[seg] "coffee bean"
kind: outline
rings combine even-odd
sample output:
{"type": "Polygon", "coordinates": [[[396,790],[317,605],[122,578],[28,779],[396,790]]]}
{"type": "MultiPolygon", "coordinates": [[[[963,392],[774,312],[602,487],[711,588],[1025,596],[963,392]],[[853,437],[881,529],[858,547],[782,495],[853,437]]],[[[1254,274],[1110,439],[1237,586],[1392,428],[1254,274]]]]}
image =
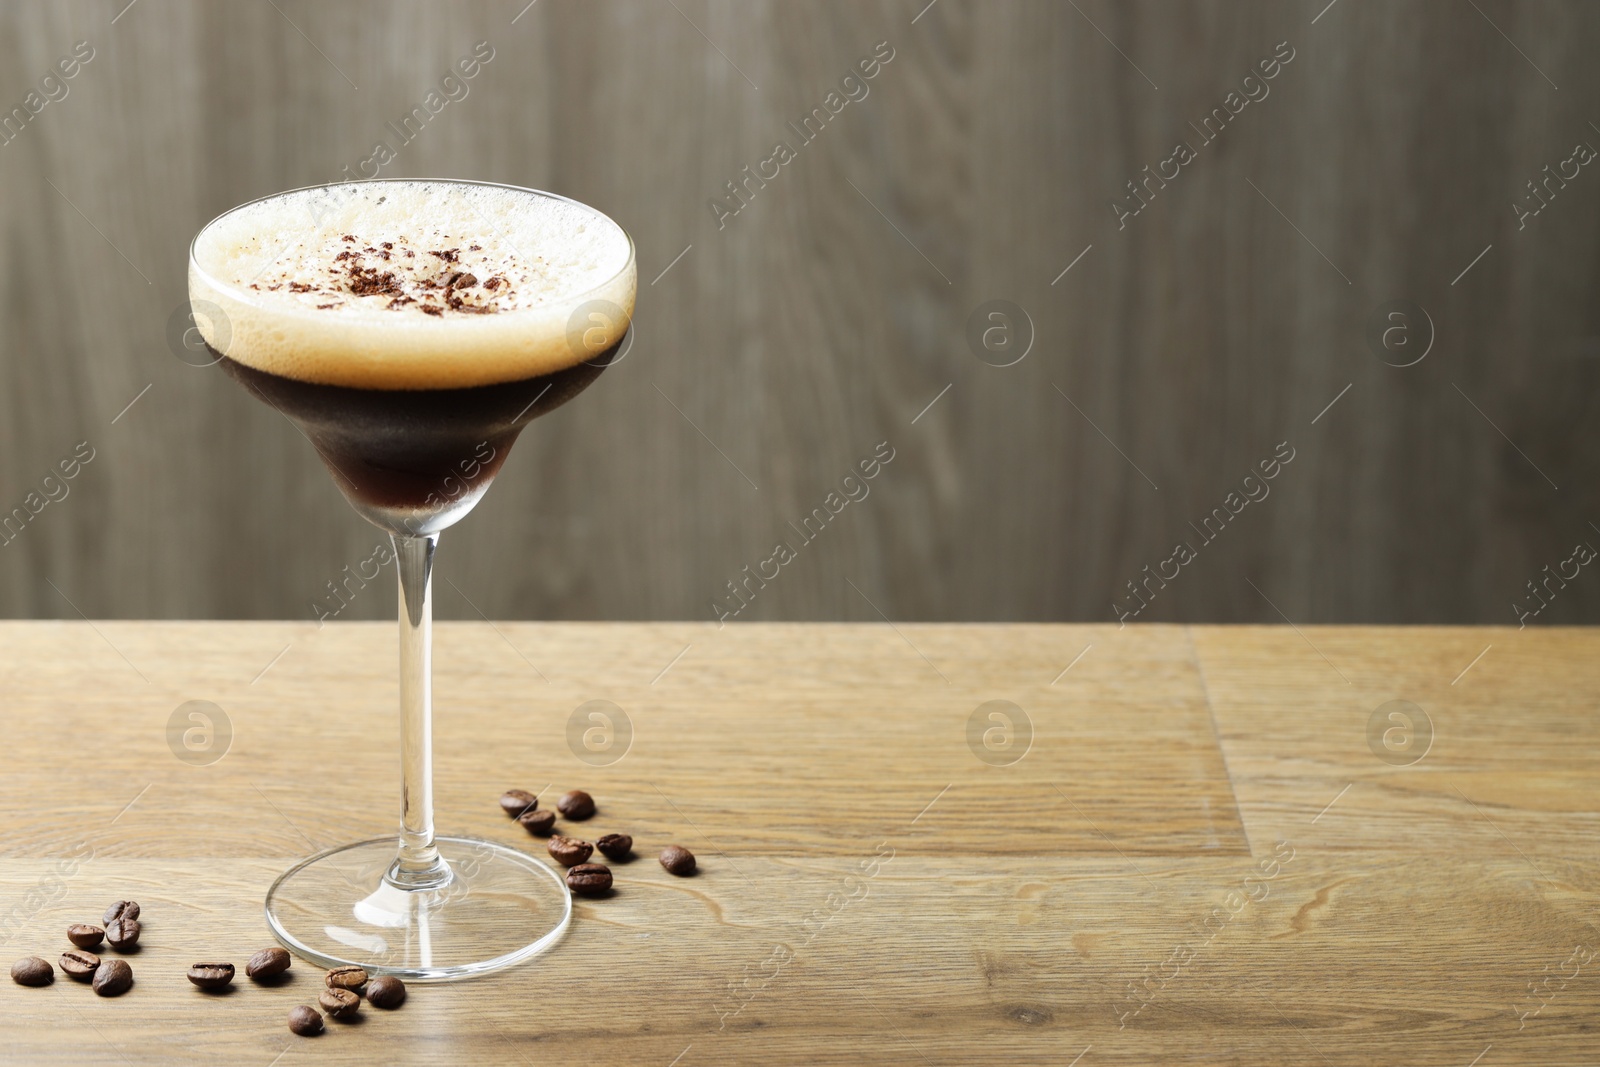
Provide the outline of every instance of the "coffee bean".
{"type": "Polygon", "coordinates": [[[110,922],[105,929],[105,937],[108,944],[114,949],[120,952],[129,951],[137,945],[142,929],[140,922],[135,918],[123,917],[110,922]]]}
{"type": "Polygon", "coordinates": [[[60,956],[59,965],[65,974],[77,981],[84,982],[91,981],[101,961],[98,955],[85,950],[71,950],[60,956]]]}
{"type": "Polygon", "coordinates": [[[686,876],[695,872],[696,862],[694,855],[687,849],[677,845],[671,845],[662,851],[659,857],[659,862],[669,873],[679,876],[686,876]]]}
{"type": "Polygon", "coordinates": [[[94,972],[92,984],[95,993],[103,997],[119,996],[127,991],[133,983],[133,974],[131,968],[125,961],[118,959],[109,959],[101,962],[94,972]]]}
{"type": "Polygon", "coordinates": [[[38,957],[27,957],[18,960],[11,966],[11,976],[16,983],[26,986],[41,986],[49,984],[54,981],[54,969],[48,961],[38,957]]]}
{"type": "Polygon", "coordinates": [[[202,990],[211,991],[224,989],[232,982],[236,970],[231,963],[196,963],[189,968],[187,974],[188,980],[202,990]]]}
{"type": "Polygon", "coordinates": [[[104,940],[105,932],[101,927],[84,924],[74,924],[67,929],[67,938],[78,948],[93,950],[104,940]]]}
{"type": "Polygon", "coordinates": [[[538,802],[535,795],[520,789],[510,789],[500,797],[499,803],[503,811],[511,818],[517,818],[526,812],[536,810],[538,802]]]}
{"type": "Polygon", "coordinates": [[[133,901],[117,901],[108,908],[103,917],[103,924],[108,925],[119,918],[136,919],[140,916],[140,907],[138,903],[133,901]]]}
{"type": "Polygon", "coordinates": [[[400,1007],[406,999],[407,991],[403,981],[397,977],[385,975],[371,980],[366,988],[366,997],[371,1006],[385,1010],[391,1010],[400,1007]]]}
{"type": "Polygon", "coordinates": [[[613,877],[609,868],[603,864],[589,863],[581,863],[567,871],[566,880],[569,889],[576,894],[592,897],[602,896],[612,887],[613,877]]]}
{"type": "Polygon", "coordinates": [[[532,810],[524,813],[518,817],[518,822],[532,834],[540,836],[548,835],[552,830],[556,817],[556,812],[548,810],[532,810]]]}
{"type": "Polygon", "coordinates": [[[288,1017],[288,1026],[293,1033],[300,1036],[314,1036],[323,1032],[323,1016],[311,1006],[301,1005],[291,1010],[288,1017]]]}
{"type": "Polygon", "coordinates": [[[273,979],[287,971],[291,964],[291,955],[281,947],[269,947],[261,950],[252,955],[247,963],[246,974],[253,980],[260,981],[273,979]]]}
{"type": "Polygon", "coordinates": [[[561,864],[568,867],[583,863],[588,860],[593,850],[593,846],[587,842],[558,835],[554,835],[550,840],[547,846],[548,853],[561,864]]]}
{"type": "Polygon", "coordinates": [[[585,820],[593,816],[597,810],[593,799],[588,793],[581,790],[573,790],[562,795],[557,802],[557,808],[564,817],[577,821],[585,820]]]}
{"type": "Polygon", "coordinates": [[[597,850],[609,858],[619,861],[628,857],[632,849],[633,841],[630,835],[622,834],[608,834],[599,838],[596,843],[597,850]]]}
{"type": "Polygon", "coordinates": [[[328,1016],[337,1019],[346,1019],[356,1014],[360,1004],[360,997],[353,991],[343,988],[327,988],[319,994],[318,1003],[328,1016]]]}
{"type": "Polygon", "coordinates": [[[325,985],[329,988],[341,988],[359,992],[368,980],[368,974],[363,968],[353,965],[348,965],[335,968],[326,972],[325,979],[325,985]]]}

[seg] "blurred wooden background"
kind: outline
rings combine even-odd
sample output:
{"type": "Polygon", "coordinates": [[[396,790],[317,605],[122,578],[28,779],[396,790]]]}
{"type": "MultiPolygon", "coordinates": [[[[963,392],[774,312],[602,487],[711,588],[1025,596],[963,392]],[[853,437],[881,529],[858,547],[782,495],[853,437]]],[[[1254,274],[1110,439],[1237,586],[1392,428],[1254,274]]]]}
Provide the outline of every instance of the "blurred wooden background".
{"type": "MultiPolygon", "coordinates": [[[[95,457],[0,552],[0,615],[56,617],[312,617],[312,602],[370,555],[379,537],[349,510],[298,433],[215,371],[185,365],[168,346],[170,318],[185,305],[185,249],[199,226],[234,203],[336,177],[384,141],[399,149],[383,176],[465,176],[547,188],[598,205],[636,236],[641,284],[634,349],[581,399],[528,430],[488,499],[442,543],[437,606],[442,617],[708,619],[727,582],[756,567],[883,440],[896,457],[739,615],[738,619],[1114,619],[1112,600],[1187,538],[1199,551],[1138,619],[1513,623],[1527,584],[1599,538],[1599,168],[1583,166],[1522,229],[1512,204],[1582,141],[1600,147],[1600,7],[1584,0],[1142,2],[1014,0],[568,0],[326,4],[305,0],[18,2],[0,7],[0,109],[18,108],[80,39],[94,54],[0,153],[0,513],[21,506],[80,441],[95,457]],[[827,128],[722,228],[708,205],[883,42],[894,56],[827,128]],[[995,298],[1024,308],[1036,338],[1020,364],[988,366],[968,347],[968,317],[995,298]],[[1379,306],[1401,298],[1422,306],[1435,336],[1425,360],[1388,367],[1365,340],[1379,306]],[[406,145],[390,130],[481,40],[495,58],[406,145]],[[1285,440],[1296,458],[1208,545],[1191,530],[1285,440]],[[1294,56],[1212,144],[1192,129],[1283,42],[1294,56]],[[1111,205],[1183,139],[1198,155],[1122,229],[1111,205]]],[[[1600,617],[1600,576],[1582,568],[1530,624],[1600,617]]],[[[385,618],[394,611],[389,581],[357,592],[339,618],[385,618]]]]}

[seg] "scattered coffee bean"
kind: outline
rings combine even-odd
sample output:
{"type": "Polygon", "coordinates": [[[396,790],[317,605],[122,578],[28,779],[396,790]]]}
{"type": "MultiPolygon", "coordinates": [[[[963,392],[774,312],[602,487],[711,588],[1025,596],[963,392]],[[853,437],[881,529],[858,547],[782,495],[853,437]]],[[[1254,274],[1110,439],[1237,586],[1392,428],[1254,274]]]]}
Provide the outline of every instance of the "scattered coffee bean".
{"type": "Polygon", "coordinates": [[[188,980],[202,990],[211,991],[220,990],[229,986],[235,976],[235,967],[230,963],[196,963],[189,968],[187,974],[188,980]]]}
{"type": "Polygon", "coordinates": [[[593,816],[597,810],[593,799],[588,793],[581,790],[573,790],[562,795],[557,802],[557,808],[564,817],[577,821],[585,820],[593,816]]]}
{"type": "Polygon", "coordinates": [[[359,992],[368,980],[368,974],[363,968],[353,965],[348,965],[335,968],[326,972],[325,979],[325,985],[329,988],[341,988],[359,992]]]}
{"type": "Polygon", "coordinates": [[[125,961],[118,959],[109,959],[101,962],[94,972],[92,986],[96,994],[103,997],[119,996],[127,991],[133,983],[133,974],[131,968],[125,961]]]}
{"type": "Polygon", "coordinates": [[[537,797],[533,794],[521,789],[511,789],[504,793],[498,802],[503,810],[510,818],[517,818],[525,813],[536,809],[538,804],[537,797]]]}
{"type": "Polygon", "coordinates": [[[604,895],[613,885],[613,877],[609,868],[603,864],[589,863],[581,863],[569,869],[566,875],[566,882],[572,892],[583,896],[596,897],[604,895]]]}
{"type": "Polygon", "coordinates": [[[337,1019],[345,1019],[355,1015],[360,1007],[360,996],[351,990],[343,988],[327,988],[319,994],[318,1003],[328,1016],[337,1019]]]}
{"type": "Polygon", "coordinates": [[[597,850],[609,858],[620,861],[629,856],[632,849],[633,841],[630,835],[622,834],[608,834],[599,838],[596,843],[597,850]]]}
{"type": "Polygon", "coordinates": [[[11,976],[16,983],[26,986],[44,986],[54,981],[54,969],[49,962],[39,957],[28,957],[18,960],[11,966],[11,976]]]}
{"type": "Polygon", "coordinates": [[[108,908],[103,917],[103,924],[108,925],[118,919],[137,919],[140,914],[140,907],[138,903],[133,901],[117,901],[108,908]]]}
{"type": "Polygon", "coordinates": [[[552,830],[556,816],[556,812],[548,810],[532,810],[524,813],[518,817],[518,822],[532,834],[540,836],[548,835],[552,830]]]}
{"type": "Polygon", "coordinates": [[[301,1005],[291,1010],[288,1017],[288,1026],[293,1033],[300,1036],[314,1036],[320,1034],[323,1030],[323,1016],[311,1006],[301,1005]]]}
{"type": "Polygon", "coordinates": [[[100,957],[90,951],[74,949],[64,953],[60,958],[59,963],[63,973],[77,981],[84,982],[91,981],[101,962],[100,957]]]}
{"type": "Polygon", "coordinates": [[[694,855],[687,849],[677,845],[671,845],[662,851],[659,857],[659,862],[669,873],[679,876],[686,876],[695,872],[696,862],[694,855]]]}
{"type": "Polygon", "coordinates": [[[552,837],[547,846],[548,853],[566,868],[586,862],[592,853],[594,847],[587,842],[558,835],[552,837]]]}
{"type": "Polygon", "coordinates": [[[93,950],[104,940],[105,932],[101,927],[84,924],[74,924],[67,929],[67,937],[77,948],[93,950]]]}
{"type": "Polygon", "coordinates": [[[138,943],[142,929],[140,922],[135,918],[123,917],[110,922],[105,929],[105,939],[112,948],[120,952],[124,952],[133,949],[138,943]]]}
{"type": "Polygon", "coordinates": [[[371,980],[366,988],[366,997],[371,1006],[385,1010],[391,1010],[400,1007],[406,999],[407,991],[403,981],[397,977],[385,975],[371,980]]]}
{"type": "Polygon", "coordinates": [[[252,955],[247,963],[246,972],[251,979],[257,981],[273,979],[287,971],[291,964],[291,955],[281,947],[271,947],[259,951],[252,955]]]}

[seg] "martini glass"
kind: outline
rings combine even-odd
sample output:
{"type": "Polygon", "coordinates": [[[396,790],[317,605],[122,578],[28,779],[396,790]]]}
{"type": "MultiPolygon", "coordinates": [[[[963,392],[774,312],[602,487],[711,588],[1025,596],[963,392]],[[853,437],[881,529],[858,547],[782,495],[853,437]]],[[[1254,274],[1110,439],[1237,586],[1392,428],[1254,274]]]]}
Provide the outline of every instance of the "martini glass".
{"type": "MultiPolygon", "coordinates": [[[[190,296],[194,320],[219,366],[258,398],[285,414],[311,442],[353,508],[392,538],[399,580],[400,750],[399,828],[396,836],[343,845],[303,860],[277,879],[265,900],[268,925],[284,946],[324,967],[352,965],[414,981],[445,981],[496,971],[539,953],[558,941],[571,915],[570,895],[561,876],[538,859],[489,841],[435,835],[432,791],[431,576],[440,531],[460,520],[483,496],[524,426],[585,389],[622,350],[632,311],[636,282],[632,239],[605,215],[553,194],[475,182],[394,180],[297,189],[235,208],[206,226],[190,248],[190,296]],[[556,242],[589,240],[604,252],[563,286],[562,254],[551,253],[542,295],[530,306],[494,314],[320,313],[313,304],[271,295],[278,264],[315,261],[319,249],[344,248],[342,230],[358,228],[365,210],[393,228],[392,201],[446,206],[455,219],[478,218],[479,231],[420,237],[423,255],[430,245],[518,247],[515,253],[530,263],[552,249],[527,246],[526,230],[516,230],[518,210],[554,219],[542,230],[556,242]],[[248,278],[219,248],[265,251],[284,242],[288,244],[248,278]]],[[[425,232],[428,218],[408,220],[425,232]]]]}

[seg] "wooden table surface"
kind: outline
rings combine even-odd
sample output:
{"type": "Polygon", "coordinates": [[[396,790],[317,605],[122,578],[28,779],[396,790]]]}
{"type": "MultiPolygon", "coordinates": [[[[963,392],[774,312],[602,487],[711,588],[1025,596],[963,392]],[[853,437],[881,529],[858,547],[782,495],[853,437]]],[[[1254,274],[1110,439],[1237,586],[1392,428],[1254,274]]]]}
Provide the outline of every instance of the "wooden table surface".
{"type": "Polygon", "coordinates": [[[311,850],[390,831],[397,806],[395,627],[377,624],[24,622],[0,624],[5,773],[0,778],[0,936],[10,957],[60,954],[69,922],[95,921],[112,899],[139,899],[147,921],[132,992],[108,1001],[65,979],[41,990],[0,983],[4,1063],[257,1064],[367,1063],[802,1064],[1593,1064],[1600,1060],[1600,715],[1600,636],[1581,630],[904,625],[442,624],[436,628],[436,774],[440,830],[537,847],[494,804],[503,788],[589,789],[602,807],[592,832],[631,831],[645,859],[618,868],[613,898],[579,902],[564,943],[523,967],[468,983],[415,987],[407,1007],[306,1041],[288,1034],[283,1019],[315,986],[308,964],[290,986],[206,997],[184,981],[189,962],[244,957],[269,942],[260,904],[273,877],[311,850]],[[632,722],[632,746],[608,766],[582,763],[568,743],[568,715],[588,700],[612,700],[632,722]],[[233,727],[226,755],[203,766],[179,761],[166,739],[169,717],[191,699],[218,704],[233,727]],[[675,880],[648,857],[668,841],[695,849],[702,873],[675,880]],[[969,745],[969,719],[990,700],[1015,704],[1009,749],[985,709],[969,745]],[[1413,731],[1388,716],[1396,699],[1422,709],[1413,731]]]}

